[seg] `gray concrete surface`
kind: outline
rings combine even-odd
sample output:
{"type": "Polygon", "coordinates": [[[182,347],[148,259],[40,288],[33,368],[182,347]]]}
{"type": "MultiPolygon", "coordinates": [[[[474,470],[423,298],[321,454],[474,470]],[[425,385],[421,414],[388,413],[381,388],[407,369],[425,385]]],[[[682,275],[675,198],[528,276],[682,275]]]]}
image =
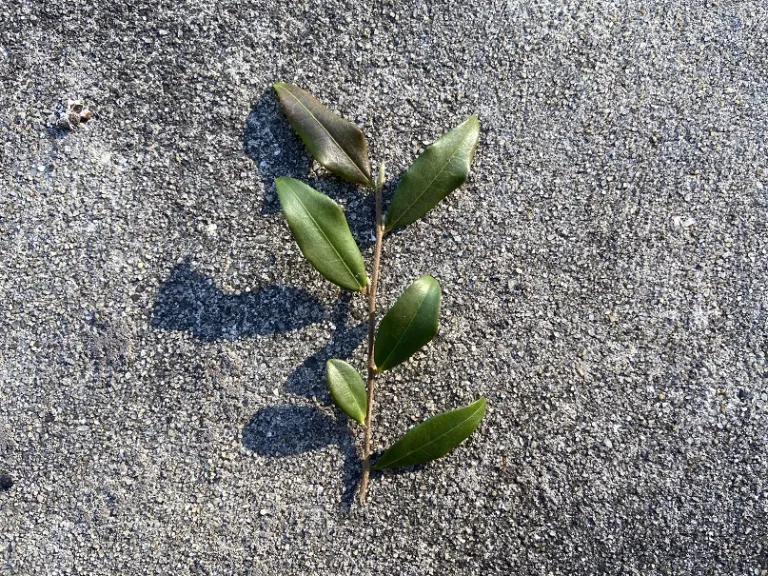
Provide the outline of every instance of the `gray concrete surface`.
{"type": "Polygon", "coordinates": [[[0,12],[0,137],[0,573],[12,575],[273,574],[764,575],[768,566],[768,389],[766,369],[768,222],[768,4],[764,1],[541,1],[473,2],[80,1],[67,3],[12,0],[0,12]],[[365,129],[375,161],[386,160],[394,182],[424,144],[474,111],[484,128],[471,182],[423,221],[388,239],[384,252],[382,306],[422,273],[432,272],[446,289],[440,335],[424,352],[381,382],[375,441],[381,450],[415,421],[486,394],[490,409],[480,432],[452,456],[423,469],[375,476],[367,509],[349,505],[359,471],[346,423],[330,406],[322,378],[323,362],[334,355],[362,364],[364,302],[344,299],[303,262],[276,207],[272,178],[286,174],[307,180],[345,204],[354,231],[370,256],[371,202],[365,194],[317,171],[278,110],[269,85],[278,80],[297,82],[365,129]],[[54,128],[57,104],[79,97],[96,116],[70,133],[54,128]]]}

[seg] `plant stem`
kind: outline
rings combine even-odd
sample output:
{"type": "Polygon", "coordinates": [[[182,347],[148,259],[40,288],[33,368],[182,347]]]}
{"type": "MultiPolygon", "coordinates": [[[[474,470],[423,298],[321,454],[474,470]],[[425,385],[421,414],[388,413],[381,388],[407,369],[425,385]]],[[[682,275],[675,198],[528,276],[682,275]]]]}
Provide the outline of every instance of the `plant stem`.
{"type": "Polygon", "coordinates": [[[369,303],[368,310],[369,321],[368,338],[368,352],[367,356],[368,362],[367,385],[367,408],[365,420],[365,432],[363,458],[363,470],[359,493],[360,502],[364,505],[369,480],[371,463],[370,459],[371,453],[372,419],[374,404],[375,370],[374,351],[374,342],[376,319],[376,301],[377,287],[380,269],[381,252],[384,230],[382,219],[382,189],[385,177],[384,163],[382,162],[374,188],[376,217],[375,225],[376,239],[371,283],[368,290],[369,303]]]}

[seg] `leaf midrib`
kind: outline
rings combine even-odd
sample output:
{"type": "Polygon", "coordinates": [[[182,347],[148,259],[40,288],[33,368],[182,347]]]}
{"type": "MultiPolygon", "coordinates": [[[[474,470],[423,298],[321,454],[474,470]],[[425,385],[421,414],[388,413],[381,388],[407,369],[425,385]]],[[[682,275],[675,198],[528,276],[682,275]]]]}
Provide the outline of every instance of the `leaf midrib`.
{"type": "Polygon", "coordinates": [[[458,152],[464,142],[464,138],[462,138],[451,155],[431,181],[415,199],[407,207],[401,214],[401,215],[395,222],[391,223],[387,222],[387,229],[394,229],[396,225],[410,210],[427,192],[438,178],[444,171],[446,167],[453,159],[458,152]]]}
{"type": "Polygon", "coordinates": [[[346,157],[367,183],[370,180],[362,171],[355,161],[351,158],[347,152],[338,142],[324,125],[313,113],[309,108],[307,108],[301,100],[287,88],[285,88],[286,92],[294,98],[299,104],[310,116],[325,132],[337,147],[346,157]]]}
{"type": "Polygon", "coordinates": [[[332,367],[340,376],[346,387],[347,391],[353,402],[358,408],[362,414],[365,414],[367,406],[358,402],[357,396],[353,393],[353,387],[350,385],[346,375],[338,368],[332,363],[332,367]]]}
{"type": "MultiPolygon", "coordinates": [[[[354,393],[353,386],[350,384],[346,374],[342,374],[342,378],[347,388],[349,395],[351,396],[354,403],[359,409],[361,414],[365,414],[367,406],[363,403],[359,402],[356,394],[354,393]]],[[[341,370],[336,369],[341,375],[341,370]]]]}
{"type": "Polygon", "coordinates": [[[289,188],[299,204],[300,204],[304,211],[334,251],[352,278],[359,288],[363,288],[355,275],[349,267],[341,254],[322,228],[312,215],[293,188],[289,188]]]}
{"type": "Polygon", "coordinates": [[[432,289],[431,285],[427,290],[427,292],[424,296],[418,308],[410,320],[408,324],[398,340],[382,363],[382,366],[386,365],[387,362],[392,355],[397,349],[411,326],[413,322],[418,315],[425,303],[430,290],[432,289]]]}
{"type": "Polygon", "coordinates": [[[482,405],[479,405],[477,409],[472,412],[468,417],[442,434],[431,440],[417,449],[410,451],[397,459],[387,464],[387,467],[391,467],[411,455],[424,450],[428,447],[466,423],[474,417],[479,412],[482,405]]]}

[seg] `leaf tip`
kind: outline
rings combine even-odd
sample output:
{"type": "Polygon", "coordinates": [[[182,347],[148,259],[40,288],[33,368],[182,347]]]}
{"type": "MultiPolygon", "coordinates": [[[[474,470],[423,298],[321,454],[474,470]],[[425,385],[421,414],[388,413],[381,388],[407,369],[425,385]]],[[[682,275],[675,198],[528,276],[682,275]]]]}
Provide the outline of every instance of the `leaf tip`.
{"type": "Polygon", "coordinates": [[[427,282],[431,284],[434,284],[440,287],[440,283],[439,282],[435,277],[430,274],[425,274],[420,278],[427,282]]]}
{"type": "Polygon", "coordinates": [[[437,291],[437,298],[439,303],[442,297],[442,290],[440,282],[436,278],[429,274],[424,274],[419,280],[425,283],[429,292],[437,291]]]}
{"type": "Polygon", "coordinates": [[[482,396],[471,405],[476,407],[480,415],[476,427],[479,426],[480,422],[483,418],[485,414],[487,407],[487,401],[485,397],[482,396]]]}
{"type": "Polygon", "coordinates": [[[276,192],[281,203],[284,207],[285,194],[289,193],[289,184],[292,180],[290,177],[282,176],[274,179],[275,188],[276,192]]]}
{"type": "Polygon", "coordinates": [[[466,122],[468,125],[473,135],[473,138],[476,142],[479,137],[480,129],[480,122],[478,116],[473,114],[468,118],[466,122]]]}

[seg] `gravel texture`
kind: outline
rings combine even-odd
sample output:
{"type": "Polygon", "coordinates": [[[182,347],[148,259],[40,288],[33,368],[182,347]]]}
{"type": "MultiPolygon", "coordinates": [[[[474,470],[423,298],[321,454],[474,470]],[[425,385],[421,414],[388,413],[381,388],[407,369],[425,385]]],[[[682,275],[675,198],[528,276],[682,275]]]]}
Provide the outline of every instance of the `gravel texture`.
{"type": "Polygon", "coordinates": [[[0,573],[11,575],[279,574],[764,575],[768,572],[768,191],[768,2],[762,1],[658,1],[536,0],[425,2],[128,0],[63,3],[13,0],[0,11],[0,478],[0,573]],[[471,113],[479,114],[483,130],[471,181],[422,221],[387,239],[383,253],[382,308],[422,273],[432,273],[445,287],[440,335],[421,353],[380,381],[374,444],[382,450],[415,421],[486,395],[490,409],[478,433],[448,458],[417,470],[374,475],[366,509],[352,503],[360,467],[346,421],[331,407],[321,373],[329,356],[363,364],[365,302],[344,297],[303,261],[276,206],[273,179],[282,174],[301,178],[341,201],[367,257],[371,254],[372,199],[318,170],[280,112],[270,86],[278,80],[297,82],[364,129],[375,161],[386,160],[393,183],[423,146],[471,113]],[[80,100],[92,119],[66,127],[68,100],[80,100]]]}

